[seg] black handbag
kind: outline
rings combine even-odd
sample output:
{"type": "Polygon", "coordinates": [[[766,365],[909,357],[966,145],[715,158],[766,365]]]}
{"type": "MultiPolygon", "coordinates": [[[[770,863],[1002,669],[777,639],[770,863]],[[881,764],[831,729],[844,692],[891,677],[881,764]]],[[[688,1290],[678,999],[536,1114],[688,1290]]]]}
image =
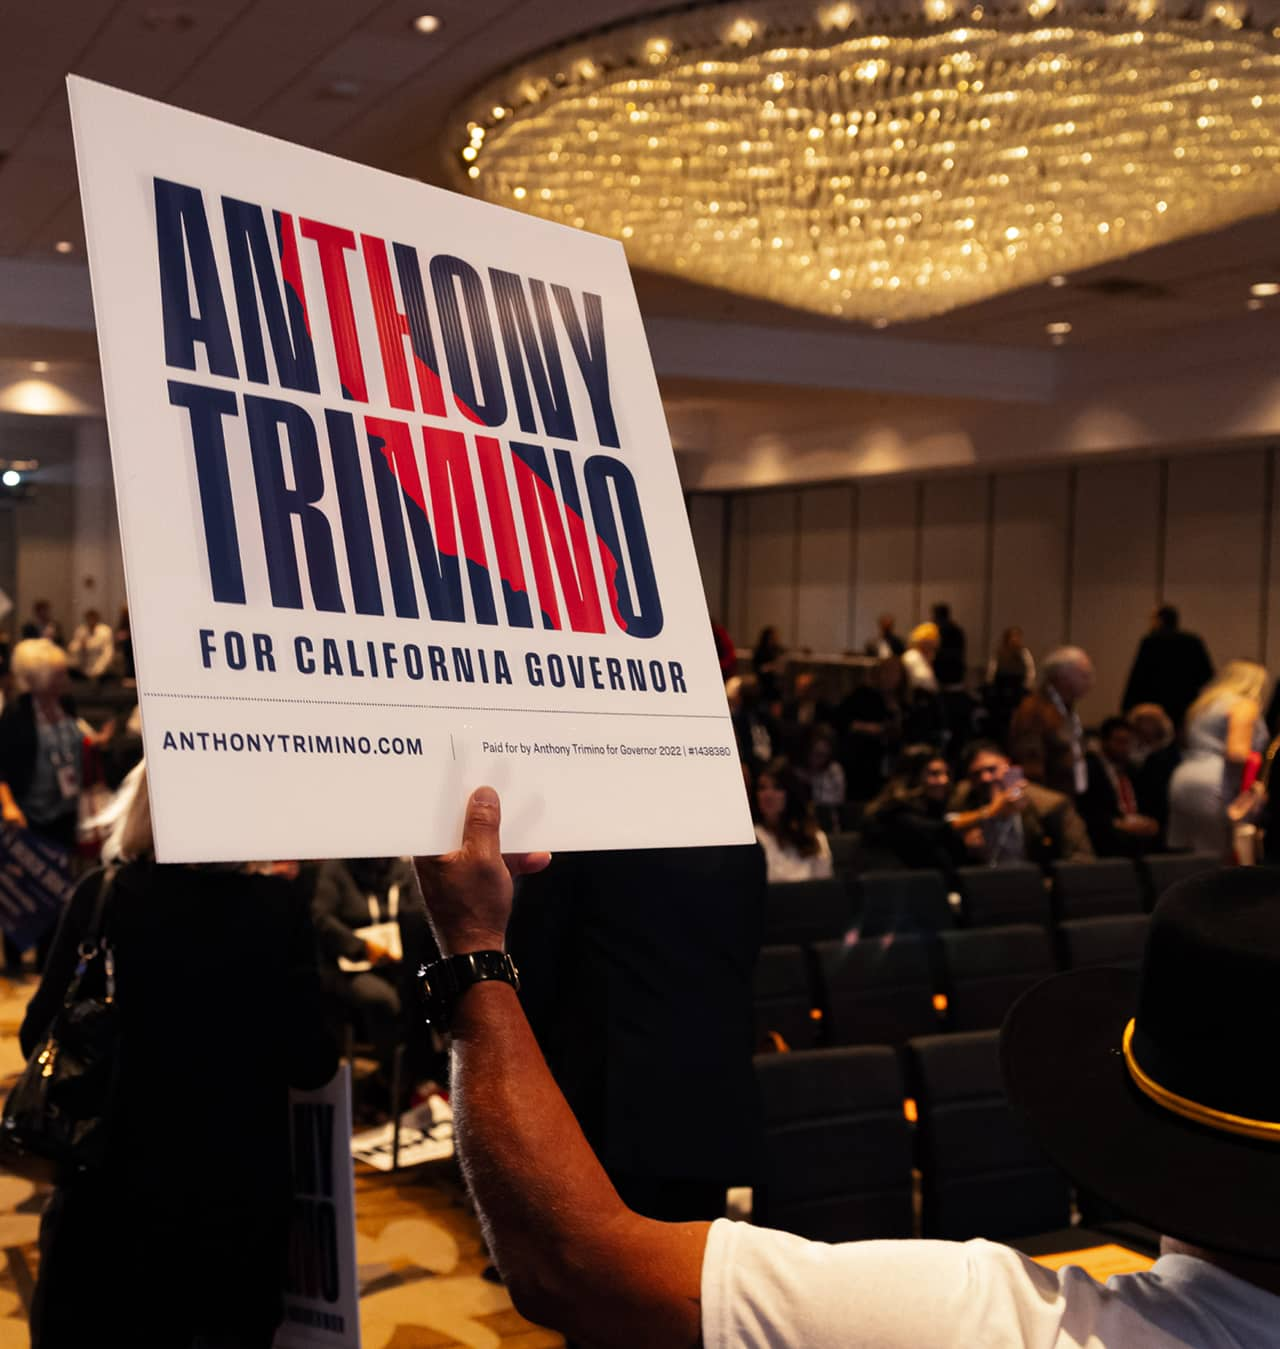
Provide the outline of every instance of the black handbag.
{"type": "Polygon", "coordinates": [[[115,878],[114,868],[106,872],[99,887],[90,924],[78,951],[78,961],[58,1012],[8,1096],[0,1120],[0,1167],[32,1180],[55,1182],[97,1168],[104,1158],[119,1061],[119,1010],[116,996],[115,955],[107,933],[108,904],[115,878]]]}

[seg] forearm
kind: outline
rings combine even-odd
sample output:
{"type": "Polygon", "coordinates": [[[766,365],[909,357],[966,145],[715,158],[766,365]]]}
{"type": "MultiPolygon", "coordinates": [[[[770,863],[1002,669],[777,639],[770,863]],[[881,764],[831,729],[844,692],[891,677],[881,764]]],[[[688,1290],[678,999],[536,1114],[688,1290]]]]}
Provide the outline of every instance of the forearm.
{"type": "Polygon", "coordinates": [[[623,1206],[547,1068],[512,988],[498,982],[473,987],[460,1003],[454,1023],[451,1078],[456,1131],[463,1170],[479,1210],[488,1245],[521,1311],[586,1345],[628,1346],[695,1346],[701,1340],[698,1289],[687,1271],[700,1268],[707,1224],[664,1225],[642,1219],[623,1206]]]}

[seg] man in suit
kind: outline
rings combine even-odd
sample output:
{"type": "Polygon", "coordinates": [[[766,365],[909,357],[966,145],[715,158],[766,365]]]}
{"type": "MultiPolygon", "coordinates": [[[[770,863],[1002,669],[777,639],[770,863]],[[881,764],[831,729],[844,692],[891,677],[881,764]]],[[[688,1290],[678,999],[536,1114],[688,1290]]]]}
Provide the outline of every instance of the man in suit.
{"type": "Polygon", "coordinates": [[[932,616],[939,632],[939,645],[934,668],[939,685],[943,690],[963,688],[966,677],[966,658],[967,642],[964,630],[952,617],[949,604],[940,603],[933,605],[932,616]]]}
{"type": "Polygon", "coordinates": [[[954,792],[947,818],[953,829],[960,833],[973,864],[998,865],[1028,861],[1043,866],[1053,861],[1084,861],[1095,857],[1085,825],[1068,796],[1025,781],[1012,779],[1010,760],[994,741],[977,741],[966,748],[963,758],[967,778],[954,792]]]}
{"type": "Polygon", "coordinates": [[[1075,800],[1087,790],[1087,773],[1083,743],[1083,728],[1075,705],[1094,685],[1094,670],[1089,655],[1078,647],[1064,647],[1053,652],[1045,662],[1041,687],[1026,697],[1013,715],[1010,727],[1010,755],[1031,781],[1075,800]]]}
{"type": "Polygon", "coordinates": [[[1125,717],[1110,717],[1103,722],[1100,733],[1100,750],[1087,755],[1088,788],[1080,803],[1080,809],[1096,852],[1103,857],[1135,856],[1156,849],[1162,829],[1158,820],[1140,813],[1138,793],[1132,774],[1134,731],[1125,717]]]}
{"type": "Polygon", "coordinates": [[[1187,710],[1215,672],[1205,643],[1198,635],[1181,630],[1179,612],[1174,606],[1166,605],[1157,609],[1153,617],[1151,630],[1140,643],[1125,690],[1122,706],[1126,712],[1138,704],[1153,703],[1162,706],[1179,730],[1182,726],[1187,710]]]}
{"type": "Polygon", "coordinates": [[[765,873],[761,850],[754,846],[560,853],[545,872],[525,879],[513,913],[507,946],[520,971],[522,1003],[545,1057],[590,1143],[624,1201],[651,1218],[682,1221],[722,1216],[727,1187],[750,1183],[760,1127],[753,1066],[752,980],[764,921],[765,873]]]}

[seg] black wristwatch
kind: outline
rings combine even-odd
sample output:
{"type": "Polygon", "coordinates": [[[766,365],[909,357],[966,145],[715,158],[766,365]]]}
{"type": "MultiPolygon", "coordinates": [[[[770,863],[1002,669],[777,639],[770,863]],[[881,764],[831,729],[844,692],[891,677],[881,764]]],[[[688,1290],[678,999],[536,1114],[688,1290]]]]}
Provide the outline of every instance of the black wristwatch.
{"type": "Polygon", "coordinates": [[[444,1031],[450,1028],[456,1006],[463,993],[478,982],[501,981],[509,984],[518,991],[520,986],[518,971],[514,962],[507,953],[496,950],[483,950],[456,955],[437,961],[420,969],[420,977],[426,1002],[427,1021],[439,1030],[444,1031]]]}

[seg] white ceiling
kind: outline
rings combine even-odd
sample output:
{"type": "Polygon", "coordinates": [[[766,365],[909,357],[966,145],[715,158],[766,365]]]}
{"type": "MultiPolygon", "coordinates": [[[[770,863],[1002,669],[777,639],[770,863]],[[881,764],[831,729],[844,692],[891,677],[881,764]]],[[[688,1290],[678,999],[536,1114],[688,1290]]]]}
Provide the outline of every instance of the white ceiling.
{"type": "MultiPolygon", "coordinates": [[[[429,181],[449,184],[440,138],[452,109],[478,84],[524,55],[587,29],[658,8],[651,0],[593,0],[572,7],[557,0],[219,0],[38,0],[7,8],[0,61],[0,257],[53,260],[58,239],[76,245],[68,264],[82,263],[82,230],[63,77],[74,72],[284,138],[429,181]],[[425,8],[441,16],[441,29],[427,38],[414,33],[410,20],[425,8]]],[[[1047,348],[1046,322],[1072,322],[1071,347],[1107,351],[1169,338],[1199,325],[1234,321],[1273,342],[1280,328],[1280,300],[1253,314],[1244,310],[1251,282],[1280,278],[1280,238],[1275,217],[1266,217],[1098,269],[1057,290],[1043,285],[892,331],[895,336],[1047,348]],[[1085,283],[1115,276],[1144,281],[1168,293],[1116,297],[1097,293],[1085,283]]],[[[639,275],[637,282],[646,316],[724,320],[836,333],[848,330],[841,324],[659,276],[639,275]]],[[[17,354],[25,335],[13,327],[0,334],[0,353],[17,354]]]]}

